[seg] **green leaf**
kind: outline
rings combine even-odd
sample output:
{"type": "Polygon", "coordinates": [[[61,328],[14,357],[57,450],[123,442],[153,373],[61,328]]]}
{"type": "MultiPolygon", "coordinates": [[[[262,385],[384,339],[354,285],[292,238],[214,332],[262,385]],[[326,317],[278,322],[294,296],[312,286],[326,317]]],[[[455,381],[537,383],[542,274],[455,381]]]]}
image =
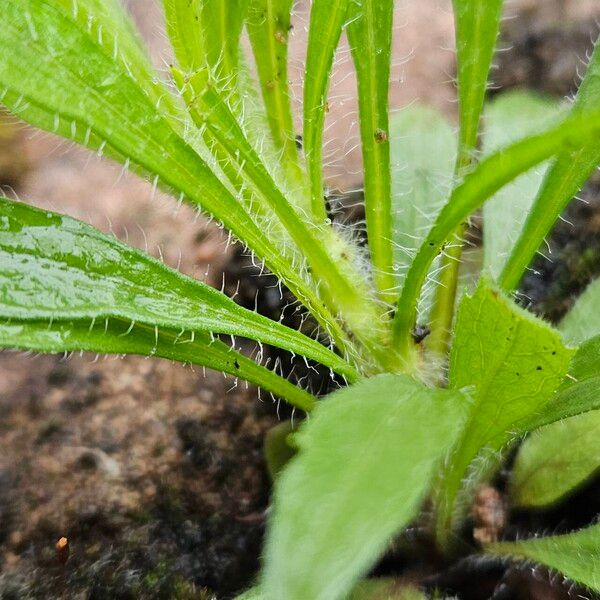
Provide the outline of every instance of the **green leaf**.
{"type": "Polygon", "coordinates": [[[292,182],[302,181],[290,95],[288,79],[288,42],[291,25],[291,14],[294,0],[249,0],[247,23],[247,28],[252,46],[271,133],[276,149],[283,154],[282,162],[288,165],[288,174],[292,182]]]}
{"type": "Polygon", "coordinates": [[[588,340],[593,337],[600,335],[600,312],[598,308],[600,301],[600,280],[596,280],[589,285],[580,296],[573,307],[562,320],[559,325],[559,329],[568,343],[575,344],[580,344],[588,340]]]}
{"type": "Polygon", "coordinates": [[[393,214],[393,238],[395,249],[395,262],[399,284],[403,280],[416,252],[427,235],[440,210],[449,197],[453,182],[453,172],[456,159],[456,136],[453,126],[437,111],[428,107],[415,105],[407,107],[392,117],[391,124],[392,192],[393,214]]]}
{"type": "Polygon", "coordinates": [[[394,0],[359,0],[353,6],[347,32],[358,80],[358,99],[364,179],[365,209],[369,249],[374,270],[374,281],[382,299],[392,303],[396,298],[392,233],[392,217],[388,104],[392,35],[394,8],[394,0]]]}
{"type": "MultiPolygon", "coordinates": [[[[455,525],[457,514],[455,510],[462,483],[473,461],[484,449],[490,453],[499,451],[516,436],[541,409],[560,385],[565,375],[574,352],[564,346],[559,334],[543,322],[517,306],[490,286],[484,277],[474,295],[463,297],[457,316],[454,342],[451,355],[449,376],[450,386],[455,389],[472,388],[474,401],[470,414],[439,487],[437,524],[439,540],[445,545],[455,525]]],[[[462,489],[462,495],[468,495],[477,481],[471,478],[468,489],[462,489]]]]}
{"type": "Polygon", "coordinates": [[[311,7],[303,95],[303,143],[311,189],[311,207],[314,217],[323,222],[327,217],[324,200],[323,169],[323,132],[328,103],[328,90],[335,52],[338,46],[343,27],[348,17],[348,8],[349,0],[313,0],[311,7]]]}
{"type": "Polygon", "coordinates": [[[170,124],[119,64],[81,28],[45,0],[6,0],[0,4],[0,16],[4,25],[0,30],[0,86],[7,89],[0,96],[14,113],[36,126],[59,134],[101,152],[106,150],[125,165],[139,168],[143,172],[155,176],[154,183],[177,192],[195,206],[200,206],[218,219],[235,235],[251,248],[273,273],[281,277],[300,301],[307,305],[328,332],[334,321],[300,271],[292,266],[279,240],[275,243],[269,240],[264,228],[259,227],[228,186],[222,183],[195,151],[173,129],[170,124]]]}
{"type": "Polygon", "coordinates": [[[593,411],[552,424],[532,433],[525,441],[519,450],[515,464],[512,471],[510,492],[512,503],[517,506],[528,507],[541,507],[548,506],[562,499],[595,474],[600,468],[600,411],[593,411]]]}
{"type": "Polygon", "coordinates": [[[453,0],[455,19],[457,60],[458,71],[459,113],[460,122],[459,139],[460,148],[459,157],[461,167],[467,166],[471,159],[471,154],[477,146],[480,119],[483,108],[489,73],[496,45],[502,11],[503,0],[453,0]]]}
{"type": "Polygon", "coordinates": [[[430,389],[404,375],[381,375],[334,394],[321,403],[295,437],[300,450],[280,477],[276,486],[274,506],[268,529],[264,583],[266,599],[307,600],[333,600],[344,598],[383,551],[390,538],[416,515],[431,480],[459,430],[467,401],[459,392],[430,389]]]}
{"type": "Polygon", "coordinates": [[[227,80],[230,87],[235,87],[234,82],[237,74],[241,32],[246,14],[248,0],[163,0],[168,32],[179,64],[184,71],[193,72],[204,67],[210,67],[213,74],[221,80],[227,80]]]}
{"type": "Polygon", "coordinates": [[[112,56],[123,65],[129,74],[148,95],[156,106],[175,115],[179,115],[180,111],[176,106],[174,100],[167,89],[161,81],[150,63],[140,38],[130,18],[124,9],[120,0],[50,0],[50,4],[61,10],[66,15],[74,20],[112,56]]]}
{"type": "Polygon", "coordinates": [[[293,385],[285,379],[255,362],[204,332],[184,332],[161,327],[154,327],[113,318],[105,318],[92,321],[86,319],[74,321],[5,319],[0,316],[0,347],[48,353],[64,353],[79,351],[124,355],[128,354],[160,357],[188,364],[204,366],[244,379],[259,386],[305,411],[311,410],[316,400],[305,391],[293,385]]]}
{"type": "Polygon", "coordinates": [[[339,357],[316,342],[297,332],[240,307],[224,295],[210,287],[170,269],[158,261],[71,218],[41,210],[0,198],[0,318],[24,320],[99,320],[114,318],[153,327],[157,326],[184,332],[209,332],[243,336],[281,347],[317,360],[324,360],[334,369],[345,364],[339,357]]]}
{"type": "MultiPolygon", "coordinates": [[[[545,173],[548,165],[539,165],[504,187],[483,206],[484,265],[495,279],[498,278],[523,227],[545,173]]],[[[502,94],[487,107],[485,113],[485,129],[483,137],[483,153],[488,155],[527,136],[545,129],[555,121],[560,112],[560,105],[552,99],[528,92],[516,91],[502,94]]]]}
{"type": "MultiPolygon", "coordinates": [[[[502,273],[500,283],[504,290],[513,290],[517,286],[523,274],[556,221],[571,200],[578,192],[600,163],[600,147],[597,136],[582,147],[573,148],[569,147],[561,153],[547,174],[519,238],[502,273]]],[[[597,43],[584,79],[580,87],[572,112],[581,115],[600,109],[600,43],[597,43]]]]}
{"type": "Polygon", "coordinates": [[[595,591],[600,591],[600,523],[569,534],[536,538],[511,542],[502,542],[490,545],[485,548],[487,553],[511,557],[518,560],[533,561],[544,565],[560,572],[572,581],[586,586],[595,591]]]}
{"type": "Polygon", "coordinates": [[[447,241],[472,212],[481,206],[502,187],[526,171],[556,154],[564,152],[565,147],[581,149],[598,138],[600,131],[600,110],[581,115],[576,114],[567,118],[558,125],[543,133],[526,138],[490,156],[465,176],[462,182],[453,192],[450,199],[441,212],[418,252],[407,275],[398,304],[393,326],[394,338],[404,355],[408,356],[413,348],[411,334],[416,318],[416,307],[421,288],[435,258],[445,247],[447,241]]]}

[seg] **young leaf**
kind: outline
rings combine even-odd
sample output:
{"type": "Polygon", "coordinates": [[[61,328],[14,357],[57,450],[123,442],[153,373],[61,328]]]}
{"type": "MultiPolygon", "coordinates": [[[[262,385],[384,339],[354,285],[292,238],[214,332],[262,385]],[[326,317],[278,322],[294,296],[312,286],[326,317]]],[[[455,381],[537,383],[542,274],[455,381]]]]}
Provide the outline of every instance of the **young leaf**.
{"type": "Polygon", "coordinates": [[[456,159],[456,135],[452,126],[437,110],[423,106],[409,106],[392,117],[390,125],[391,131],[390,136],[392,168],[393,239],[395,250],[394,260],[398,278],[397,284],[402,282],[417,250],[423,241],[450,193],[453,181],[453,172],[456,159]]]}
{"type": "Polygon", "coordinates": [[[551,505],[567,495],[591,477],[600,469],[600,411],[593,411],[551,424],[532,433],[521,446],[511,475],[511,500],[514,505],[525,507],[542,507],[551,505]]]}
{"type": "Polygon", "coordinates": [[[303,143],[311,189],[311,207],[313,216],[320,221],[324,221],[327,217],[324,199],[323,170],[323,134],[327,104],[327,94],[334,56],[340,39],[343,27],[348,17],[348,8],[349,0],[312,0],[305,72],[303,106],[303,143]]]}
{"type": "Polygon", "coordinates": [[[181,197],[211,213],[244,242],[266,263],[270,270],[283,279],[299,300],[307,305],[327,331],[335,327],[334,319],[299,271],[292,266],[279,244],[271,242],[229,188],[224,185],[194,150],[174,130],[122,67],[76,23],[54,7],[50,0],[7,0],[0,3],[0,15],[3,25],[0,29],[0,86],[6,88],[0,98],[18,116],[43,129],[54,132],[101,152],[107,150],[127,166],[136,166],[145,173],[156,174],[155,182],[181,193],[181,197]]]}
{"type": "Polygon", "coordinates": [[[573,307],[562,320],[559,326],[559,329],[568,343],[575,344],[580,344],[591,338],[600,334],[600,312],[598,308],[600,301],[600,280],[597,280],[588,285],[588,286],[577,300],[573,307]]]}
{"type": "MultiPolygon", "coordinates": [[[[600,145],[596,136],[582,147],[574,148],[570,147],[561,153],[547,174],[519,238],[502,273],[500,284],[504,290],[513,290],[518,284],[523,274],[556,221],[571,200],[578,192],[600,163],[600,145]]],[[[581,115],[600,109],[600,43],[597,42],[584,79],[580,87],[572,112],[581,115]]]]}
{"type": "Polygon", "coordinates": [[[564,346],[558,333],[490,287],[485,278],[480,283],[474,295],[463,297],[457,317],[449,374],[450,386],[455,389],[473,387],[474,402],[467,421],[452,455],[450,463],[444,473],[438,496],[438,535],[443,545],[454,527],[455,507],[463,480],[473,460],[485,449],[492,452],[499,451],[518,434],[534,415],[538,413],[562,382],[574,352],[564,346]]]}
{"type": "Polygon", "coordinates": [[[255,59],[272,138],[277,149],[283,156],[282,162],[288,165],[288,174],[294,183],[302,180],[298,154],[288,79],[288,40],[291,27],[291,14],[294,0],[249,0],[247,23],[247,27],[255,59]]]}
{"type": "Polygon", "coordinates": [[[515,559],[536,562],[558,571],[574,582],[584,585],[595,591],[600,591],[600,523],[584,529],[564,535],[552,536],[492,544],[486,547],[486,553],[504,556],[509,556],[515,559]]]}
{"type": "Polygon", "coordinates": [[[163,0],[168,32],[180,67],[186,72],[192,73],[201,68],[209,67],[212,73],[221,80],[227,80],[230,87],[237,76],[240,38],[247,7],[248,0],[163,0]]]}
{"type": "Polygon", "coordinates": [[[336,393],[320,404],[294,439],[301,449],[281,475],[276,485],[274,505],[267,538],[264,590],[267,599],[306,600],[333,600],[345,598],[359,577],[373,564],[393,534],[408,523],[416,514],[428,488],[431,478],[453,442],[462,422],[466,400],[459,392],[429,389],[409,377],[400,375],[381,375],[336,393]]]}
{"type": "Polygon", "coordinates": [[[461,168],[466,166],[471,159],[471,154],[477,146],[480,120],[487,88],[488,77],[496,45],[503,4],[503,0],[453,0],[455,18],[459,103],[460,130],[459,135],[459,159],[461,168]]]}
{"type": "MultiPolygon", "coordinates": [[[[483,206],[484,265],[496,280],[499,276],[519,235],[543,178],[548,165],[539,165],[516,179],[510,184],[504,187],[483,206]]],[[[548,98],[528,92],[516,91],[503,94],[487,106],[485,113],[485,128],[483,138],[483,154],[488,155],[526,136],[543,130],[553,123],[559,114],[560,105],[548,98]]]]}
{"type": "Polygon", "coordinates": [[[285,379],[255,362],[204,332],[185,332],[160,327],[154,327],[113,318],[109,319],[66,321],[49,320],[35,321],[12,318],[8,320],[0,317],[0,347],[48,353],[67,353],[73,351],[82,351],[122,355],[129,354],[147,356],[156,356],[188,364],[204,366],[247,380],[280,397],[304,411],[310,411],[316,401],[309,393],[293,385],[285,379]]]}
{"type": "Polygon", "coordinates": [[[359,115],[363,163],[366,222],[369,248],[374,269],[374,281],[382,299],[391,302],[396,300],[392,236],[392,219],[388,103],[394,0],[359,0],[351,9],[351,19],[347,30],[358,81],[359,115]]]}
{"type": "Polygon", "coordinates": [[[222,333],[247,337],[290,350],[317,360],[325,360],[334,371],[346,363],[336,355],[316,342],[297,332],[240,307],[224,295],[212,288],[170,269],[158,261],[71,218],[0,198],[0,317],[5,319],[34,320],[100,320],[114,318],[153,327],[157,326],[180,331],[222,333]]]}
{"type": "Polygon", "coordinates": [[[464,178],[462,182],[453,192],[450,199],[441,212],[418,252],[407,275],[398,304],[393,326],[395,341],[399,344],[404,355],[409,356],[412,349],[411,334],[416,318],[416,306],[421,288],[433,261],[438,254],[443,251],[447,241],[460,224],[466,220],[468,216],[501,188],[518,176],[554,155],[563,152],[565,147],[581,149],[596,139],[600,131],[600,109],[583,115],[575,114],[544,133],[526,138],[494,154],[483,161],[464,178]]]}

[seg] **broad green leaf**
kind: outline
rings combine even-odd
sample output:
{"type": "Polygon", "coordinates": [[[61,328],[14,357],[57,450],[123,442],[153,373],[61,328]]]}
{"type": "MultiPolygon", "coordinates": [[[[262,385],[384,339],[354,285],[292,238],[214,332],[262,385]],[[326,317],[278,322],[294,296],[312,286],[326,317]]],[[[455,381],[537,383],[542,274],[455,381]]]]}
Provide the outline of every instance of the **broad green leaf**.
{"type": "Polygon", "coordinates": [[[541,507],[551,505],[567,495],[595,474],[600,468],[600,411],[596,410],[554,423],[536,431],[527,438],[519,450],[511,475],[511,498],[514,505],[525,507],[541,507]]]}
{"type": "Polygon", "coordinates": [[[391,537],[415,516],[426,494],[433,475],[456,438],[468,401],[458,392],[428,388],[404,375],[381,375],[335,393],[320,404],[294,438],[300,449],[276,483],[274,506],[269,524],[265,560],[264,588],[266,600],[333,600],[345,598],[356,582],[381,554],[391,537]]]}
{"type": "Polygon", "coordinates": [[[52,131],[101,152],[107,150],[127,166],[136,167],[145,173],[155,175],[155,183],[180,193],[182,198],[212,214],[265,261],[270,270],[282,278],[299,300],[308,306],[327,331],[334,320],[300,272],[287,260],[280,241],[273,243],[239,202],[230,189],[224,185],[199,156],[174,130],[145,94],[114,59],[84,30],[45,0],[7,0],[0,3],[0,16],[4,25],[0,30],[0,87],[6,88],[0,98],[16,115],[43,129],[52,131]]]}
{"type": "Polygon", "coordinates": [[[157,326],[184,332],[208,332],[244,336],[287,349],[320,361],[325,359],[333,369],[345,364],[340,358],[310,338],[240,307],[218,291],[168,268],[158,261],[71,218],[41,210],[0,198],[0,317],[5,319],[34,320],[100,320],[114,318],[151,327],[157,326]]]}
{"type": "MultiPolygon", "coordinates": [[[[539,165],[516,179],[504,187],[483,206],[484,229],[483,227],[484,265],[496,280],[498,278],[520,233],[544,176],[548,165],[539,165]]],[[[485,128],[483,138],[483,155],[488,155],[511,143],[544,129],[555,121],[559,113],[560,105],[549,98],[523,91],[516,91],[503,94],[493,101],[485,110],[485,128]]]]}
{"type": "Polygon", "coordinates": [[[292,182],[297,182],[302,180],[298,154],[288,78],[288,40],[291,27],[291,14],[294,0],[248,0],[247,28],[252,46],[271,133],[276,149],[283,154],[283,162],[288,165],[288,174],[292,182]]]}
{"type": "Polygon", "coordinates": [[[453,181],[453,172],[456,159],[456,135],[452,126],[437,110],[423,106],[409,106],[391,118],[391,137],[393,229],[393,238],[395,249],[395,262],[399,284],[403,280],[416,252],[421,245],[438,214],[450,194],[453,181]]]}
{"type": "Polygon", "coordinates": [[[490,545],[485,548],[487,553],[511,557],[518,560],[533,561],[558,571],[574,582],[584,585],[595,591],[600,591],[600,523],[569,534],[554,536],[542,537],[511,542],[502,542],[490,545]]]}
{"type": "Polygon", "coordinates": [[[168,32],[179,64],[184,71],[193,72],[204,67],[210,67],[213,74],[233,87],[238,68],[240,38],[247,7],[248,0],[163,0],[168,32]]]}
{"type": "Polygon", "coordinates": [[[502,10],[503,0],[453,0],[455,19],[460,128],[459,135],[460,152],[459,157],[462,168],[471,160],[471,154],[477,146],[480,120],[486,93],[489,73],[497,41],[502,10]]]}
{"type": "MultiPolygon", "coordinates": [[[[455,507],[463,481],[474,459],[484,450],[491,453],[499,451],[517,435],[541,409],[560,385],[567,372],[574,351],[565,347],[558,333],[489,286],[483,278],[473,296],[464,296],[457,315],[454,341],[450,362],[449,383],[453,389],[472,388],[474,401],[470,414],[439,487],[438,504],[438,534],[444,544],[454,527],[455,507]]],[[[462,491],[465,496],[470,492],[470,488],[462,491]]],[[[470,486],[478,483],[471,478],[470,486]]]]}
{"type": "MultiPolygon", "coordinates": [[[[514,246],[509,260],[504,267],[500,282],[503,289],[512,290],[517,286],[523,274],[556,221],[571,200],[579,191],[600,163],[600,144],[597,136],[581,147],[569,147],[561,153],[547,173],[518,241],[514,246]]],[[[572,112],[581,115],[600,109],[600,43],[597,42],[584,79],[580,87],[572,112]]]]}
{"type": "Polygon", "coordinates": [[[73,19],[83,28],[104,48],[107,53],[121,62],[129,74],[146,92],[153,101],[156,107],[176,115],[180,112],[176,107],[174,101],[169,92],[160,80],[149,61],[148,57],[135,27],[123,7],[121,0],[50,0],[50,4],[61,10],[66,15],[73,19]]]}
{"type": "Polygon", "coordinates": [[[106,318],[93,320],[85,319],[75,321],[6,319],[0,316],[0,347],[48,353],[68,353],[74,351],[83,351],[105,354],[155,356],[188,364],[204,366],[247,380],[280,397],[302,410],[309,411],[314,405],[315,399],[305,391],[293,385],[285,379],[256,363],[205,332],[184,332],[161,327],[154,327],[113,318],[106,318]]]}
{"type": "Polygon", "coordinates": [[[393,0],[359,0],[352,5],[351,18],[347,31],[358,80],[358,97],[364,179],[365,208],[369,250],[374,270],[374,282],[383,300],[393,302],[396,298],[392,233],[392,216],[388,101],[394,4],[393,0]]]}
{"type": "Polygon", "coordinates": [[[311,190],[311,204],[312,214],[319,220],[323,221],[327,218],[324,198],[323,169],[323,135],[325,119],[328,108],[328,90],[334,57],[348,13],[349,0],[313,0],[311,7],[305,72],[304,77],[303,106],[303,144],[311,190]]]}
{"type": "Polygon", "coordinates": [[[581,149],[598,138],[600,131],[600,110],[578,115],[570,116],[558,125],[543,133],[529,137],[495,153],[484,160],[465,176],[461,184],[456,187],[419,250],[407,275],[398,304],[393,326],[395,339],[404,354],[408,355],[412,349],[411,332],[415,324],[417,300],[432,263],[456,230],[469,216],[472,212],[481,206],[500,189],[518,176],[555,155],[564,152],[565,147],[581,149]]]}
{"type": "MultiPolygon", "coordinates": [[[[588,286],[577,300],[574,306],[561,321],[559,328],[566,341],[572,344],[580,344],[588,340],[593,337],[600,335],[600,280],[597,280],[588,285],[588,286]]],[[[598,371],[600,374],[600,359],[598,362],[598,371]]]]}

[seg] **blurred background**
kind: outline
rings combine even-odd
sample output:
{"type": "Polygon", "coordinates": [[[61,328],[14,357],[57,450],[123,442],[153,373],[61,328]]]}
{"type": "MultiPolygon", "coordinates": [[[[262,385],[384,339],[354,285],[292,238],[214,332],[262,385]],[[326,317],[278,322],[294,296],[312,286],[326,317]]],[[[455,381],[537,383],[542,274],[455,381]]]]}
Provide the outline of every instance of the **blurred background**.
{"type": "MultiPolygon", "coordinates": [[[[263,434],[278,421],[278,404],[231,379],[154,359],[76,356],[69,359],[4,352],[0,354],[0,598],[224,598],[250,584],[257,571],[270,483],[263,463],[263,434]],[[57,556],[54,544],[63,535],[70,540],[70,556],[66,564],[57,556]]],[[[232,293],[242,279],[241,298],[252,299],[259,290],[263,312],[278,317],[279,296],[255,281],[241,252],[227,246],[223,233],[185,206],[177,208],[175,201],[110,162],[52,136],[35,131],[0,112],[0,181],[5,195],[81,219],[161,258],[168,264],[220,288],[222,281],[232,293]]],[[[599,0],[509,0],[494,76],[493,95],[512,88],[526,88],[561,98],[573,94],[600,24],[599,0]]],[[[397,0],[391,99],[395,111],[418,101],[434,107],[456,121],[451,0],[397,0]]],[[[522,286],[535,310],[553,320],[560,317],[573,297],[600,269],[600,180],[591,181],[552,237],[553,261],[542,261],[522,286]]],[[[360,199],[361,176],[354,74],[346,42],[339,50],[330,94],[326,136],[327,173],[330,189],[350,199],[360,199]]],[[[130,0],[126,3],[139,27],[155,66],[164,74],[171,58],[158,0],[130,0]]],[[[309,1],[296,2],[291,48],[290,76],[297,109],[300,104],[309,1]]],[[[567,590],[545,587],[526,573],[494,573],[477,575],[497,585],[504,576],[516,598],[569,598],[567,590]]],[[[486,597],[458,582],[454,589],[465,598],[486,597]]]]}

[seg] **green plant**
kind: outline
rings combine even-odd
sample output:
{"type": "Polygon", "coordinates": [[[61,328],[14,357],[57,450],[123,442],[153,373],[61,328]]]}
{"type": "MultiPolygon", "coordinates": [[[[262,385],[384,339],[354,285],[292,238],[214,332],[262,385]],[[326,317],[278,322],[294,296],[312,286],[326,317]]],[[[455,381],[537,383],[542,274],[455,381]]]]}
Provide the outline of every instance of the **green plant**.
{"type": "MultiPolygon", "coordinates": [[[[592,430],[600,407],[600,319],[594,310],[600,286],[593,283],[557,331],[519,307],[509,298],[559,215],[600,162],[600,52],[598,45],[571,109],[516,95],[491,105],[483,145],[479,144],[486,88],[502,11],[502,0],[455,0],[460,128],[458,137],[442,117],[424,108],[408,109],[390,122],[387,102],[394,0],[313,0],[305,71],[303,157],[297,148],[286,71],[292,0],[163,0],[167,26],[177,60],[168,83],[155,76],[119,0],[4,0],[0,5],[0,99],[17,117],[107,155],[218,220],[280,279],[321,326],[315,340],[239,307],[222,294],[73,219],[0,199],[0,346],[48,352],[92,351],[105,353],[154,355],[214,368],[256,384],[312,415],[293,438],[299,452],[277,479],[261,588],[247,597],[296,600],[344,598],[384,551],[391,537],[417,518],[449,557],[462,552],[457,534],[478,485],[490,478],[504,453],[527,433],[538,430],[525,444],[511,487],[514,502],[549,498],[547,478],[531,479],[556,424],[578,433],[592,430]],[[366,270],[363,251],[329,221],[323,196],[322,145],[329,79],[340,36],[346,29],[357,74],[370,268],[366,270]],[[345,378],[349,386],[320,401],[221,340],[221,334],[248,338],[306,356],[345,378]],[[470,215],[484,207],[485,251],[481,269],[461,269],[464,231],[470,215]],[[239,44],[244,24],[251,42],[260,92],[239,44]],[[432,511],[419,512],[429,495],[432,511]],[[430,336],[417,335],[424,324],[430,336]]],[[[592,588],[600,590],[600,535],[596,526],[572,535],[486,545],[484,552],[541,562],[592,588]]],[[[562,461],[574,466],[563,481],[559,466],[550,471],[567,492],[599,467],[597,454],[584,465],[564,447],[562,461]]]]}

